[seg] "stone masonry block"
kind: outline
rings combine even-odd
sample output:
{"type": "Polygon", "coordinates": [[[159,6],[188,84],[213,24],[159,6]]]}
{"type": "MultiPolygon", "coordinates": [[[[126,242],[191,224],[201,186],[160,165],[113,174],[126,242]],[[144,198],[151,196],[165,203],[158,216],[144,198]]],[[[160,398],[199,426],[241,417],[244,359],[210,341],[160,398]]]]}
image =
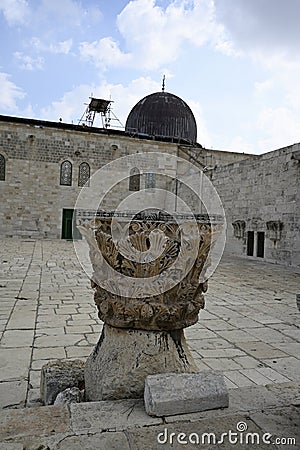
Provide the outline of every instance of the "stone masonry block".
{"type": "Polygon", "coordinates": [[[229,397],[227,388],[222,374],[214,371],[203,371],[196,374],[165,374],[151,375],[147,376],[145,383],[144,399],[146,412],[150,415],[157,416],[164,416],[196,412],[213,409],[229,407],[229,397]]]}
{"type": "Polygon", "coordinates": [[[41,370],[41,385],[40,383],[41,398],[45,405],[49,405],[53,404],[58,394],[68,388],[75,387],[79,388],[81,391],[84,387],[84,370],[85,362],[80,360],[65,361],[55,360],[57,361],[50,362],[44,365],[41,370]]]}

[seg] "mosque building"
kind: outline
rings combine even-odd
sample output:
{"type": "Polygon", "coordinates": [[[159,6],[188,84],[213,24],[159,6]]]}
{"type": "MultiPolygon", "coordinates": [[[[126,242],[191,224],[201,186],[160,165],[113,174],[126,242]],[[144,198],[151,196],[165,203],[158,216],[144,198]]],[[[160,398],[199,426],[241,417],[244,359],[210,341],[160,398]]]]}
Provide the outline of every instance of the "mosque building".
{"type": "MultiPolygon", "coordinates": [[[[114,129],[105,125],[101,128],[81,123],[77,125],[65,123],[6,116],[0,116],[0,238],[10,237],[46,239],[75,239],[81,237],[73,232],[72,225],[77,197],[82,189],[93,189],[89,182],[93,174],[101,167],[124,156],[140,153],[157,152],[157,168],[160,163],[160,154],[166,153],[189,161],[209,177],[220,197],[225,211],[227,223],[227,234],[226,253],[288,265],[300,266],[300,203],[299,190],[300,168],[300,144],[295,144],[260,155],[256,155],[208,149],[197,143],[197,127],[193,113],[185,101],[173,94],[165,92],[164,87],[161,92],[152,93],[139,101],[129,113],[124,130],[114,129]]],[[[114,208],[119,194],[158,186],[160,181],[145,167],[128,168],[128,178],[116,194],[116,198],[111,202],[105,199],[104,208],[114,208]]],[[[96,112],[105,116],[111,102],[98,99],[91,99],[88,112],[90,119],[96,112]]],[[[162,172],[170,169],[172,177],[176,181],[178,167],[173,168],[159,167],[162,172]]],[[[177,196],[177,186],[175,181],[173,188],[177,196]]]]}

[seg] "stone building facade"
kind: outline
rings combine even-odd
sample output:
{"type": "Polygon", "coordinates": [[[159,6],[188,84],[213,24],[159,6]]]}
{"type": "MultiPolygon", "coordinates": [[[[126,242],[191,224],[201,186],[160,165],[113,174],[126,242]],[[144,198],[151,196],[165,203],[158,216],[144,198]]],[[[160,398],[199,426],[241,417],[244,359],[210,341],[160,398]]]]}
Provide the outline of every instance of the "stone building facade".
{"type": "Polygon", "coordinates": [[[210,172],[211,179],[220,196],[226,212],[227,220],[227,243],[226,248],[229,253],[261,258],[270,261],[296,266],[300,266],[300,182],[300,144],[296,144],[247,159],[240,162],[218,167],[210,172]]]}
{"type": "MultiPolygon", "coordinates": [[[[0,154],[2,158],[2,179],[0,183],[1,200],[0,217],[0,237],[69,238],[70,234],[66,229],[80,191],[90,187],[81,187],[87,174],[91,177],[99,168],[120,157],[141,152],[152,152],[177,154],[177,144],[129,138],[125,133],[112,130],[96,129],[78,126],[16,118],[0,117],[0,154]]],[[[116,202],[120,200],[124,187],[120,186],[115,193],[116,202]]],[[[105,208],[113,208],[115,204],[112,198],[109,203],[104,204],[105,208]]],[[[140,180],[145,183],[144,179],[140,180]]]]}
{"type": "MultiPolygon", "coordinates": [[[[157,164],[152,170],[167,174],[175,180],[180,173],[180,166],[168,166],[159,159],[162,152],[189,160],[208,176],[218,191],[224,207],[228,226],[226,252],[252,258],[260,258],[279,263],[300,266],[300,211],[299,188],[300,165],[299,161],[300,143],[262,155],[250,155],[202,148],[200,144],[185,142],[179,139],[143,136],[122,131],[4,116],[0,116],[0,191],[1,195],[0,218],[0,237],[42,238],[75,238],[80,236],[72,235],[71,225],[77,198],[82,189],[89,189],[89,180],[96,171],[108,163],[124,156],[150,152],[157,152],[157,164]]],[[[128,178],[116,188],[112,196],[104,200],[103,207],[113,209],[128,190],[135,190],[134,180],[139,180],[139,188],[149,187],[152,182],[147,174],[152,167],[138,167],[138,177],[134,179],[132,169],[128,167],[128,178]]],[[[156,187],[167,188],[159,178],[155,181],[156,187]]],[[[196,201],[194,211],[199,213],[201,208],[196,201]]],[[[169,190],[176,192],[175,183],[169,190]]]]}

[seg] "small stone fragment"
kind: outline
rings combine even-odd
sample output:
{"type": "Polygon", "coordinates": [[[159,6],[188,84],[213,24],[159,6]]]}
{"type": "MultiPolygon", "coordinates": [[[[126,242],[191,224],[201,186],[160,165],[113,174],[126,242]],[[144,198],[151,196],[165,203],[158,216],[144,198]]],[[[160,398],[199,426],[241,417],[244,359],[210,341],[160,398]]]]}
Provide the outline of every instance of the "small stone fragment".
{"type": "Polygon", "coordinates": [[[83,397],[82,393],[78,387],[72,387],[66,389],[58,394],[54,402],[54,405],[60,405],[74,403],[79,403],[82,401],[83,397]]]}
{"type": "Polygon", "coordinates": [[[150,415],[157,416],[164,416],[188,413],[227,407],[229,406],[229,397],[227,388],[222,374],[214,371],[203,371],[196,374],[165,374],[151,375],[147,376],[145,383],[144,399],[146,412],[150,415]]]}

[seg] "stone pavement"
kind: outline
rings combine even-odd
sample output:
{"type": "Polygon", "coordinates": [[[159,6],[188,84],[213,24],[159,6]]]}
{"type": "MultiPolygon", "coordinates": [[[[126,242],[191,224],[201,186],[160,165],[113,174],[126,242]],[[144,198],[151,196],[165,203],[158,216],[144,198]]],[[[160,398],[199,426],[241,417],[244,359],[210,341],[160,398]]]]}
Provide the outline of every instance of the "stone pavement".
{"type": "MultiPolygon", "coordinates": [[[[129,423],[122,424],[115,418],[117,402],[101,402],[103,411],[96,404],[79,404],[70,409],[63,407],[32,408],[39,405],[40,368],[47,362],[54,359],[85,359],[90,353],[99,336],[102,326],[97,317],[89,281],[77,261],[72,241],[1,240],[0,261],[0,403],[2,410],[1,422],[6,422],[0,440],[12,439],[17,448],[23,448],[23,435],[29,448],[36,448],[40,445],[51,448],[81,448],[120,449],[191,448],[186,445],[156,444],[154,437],[156,430],[162,429],[173,419],[152,419],[146,416],[140,403],[121,401],[120,406],[129,423]],[[84,427],[77,418],[86,415],[94,422],[84,427]],[[75,442],[72,434],[84,435],[89,428],[89,440],[81,437],[75,442]],[[93,436],[101,431],[101,444],[96,445],[93,436]],[[153,443],[153,447],[142,446],[142,440],[153,443]],[[55,440],[56,433],[63,439],[59,445],[55,440]],[[39,436],[41,444],[34,438],[30,444],[31,436],[39,436]],[[34,421],[32,430],[28,428],[30,420],[34,421]],[[111,431],[118,430],[113,441],[111,431]],[[85,412],[86,405],[90,405],[90,413],[85,412]],[[111,417],[111,423],[105,423],[107,416],[111,417]],[[55,437],[50,429],[56,430],[55,437]],[[85,446],[79,443],[82,438],[85,446]]],[[[210,281],[205,310],[201,312],[199,322],[185,332],[194,357],[200,369],[223,370],[230,391],[231,405],[228,410],[203,413],[199,416],[174,418],[172,426],[182,432],[197,432],[192,424],[203,422],[226,432],[238,419],[246,421],[245,417],[251,417],[248,429],[265,429],[268,424],[273,435],[275,424],[282,426],[283,431],[296,420],[300,374],[299,312],[296,306],[296,294],[300,292],[299,271],[251,259],[233,258],[223,260],[210,281]],[[180,422],[185,424],[181,430],[180,422]]]]}
{"type": "Polygon", "coordinates": [[[142,400],[134,400],[108,401],[74,404],[70,406],[48,406],[26,409],[11,409],[3,410],[0,415],[0,450],[150,450],[173,450],[202,448],[206,449],[217,448],[222,450],[248,448],[259,450],[276,449],[298,449],[300,440],[299,417],[300,398],[299,383],[294,382],[264,386],[256,386],[230,390],[230,408],[190,414],[157,418],[150,417],[145,412],[142,400]]]}

